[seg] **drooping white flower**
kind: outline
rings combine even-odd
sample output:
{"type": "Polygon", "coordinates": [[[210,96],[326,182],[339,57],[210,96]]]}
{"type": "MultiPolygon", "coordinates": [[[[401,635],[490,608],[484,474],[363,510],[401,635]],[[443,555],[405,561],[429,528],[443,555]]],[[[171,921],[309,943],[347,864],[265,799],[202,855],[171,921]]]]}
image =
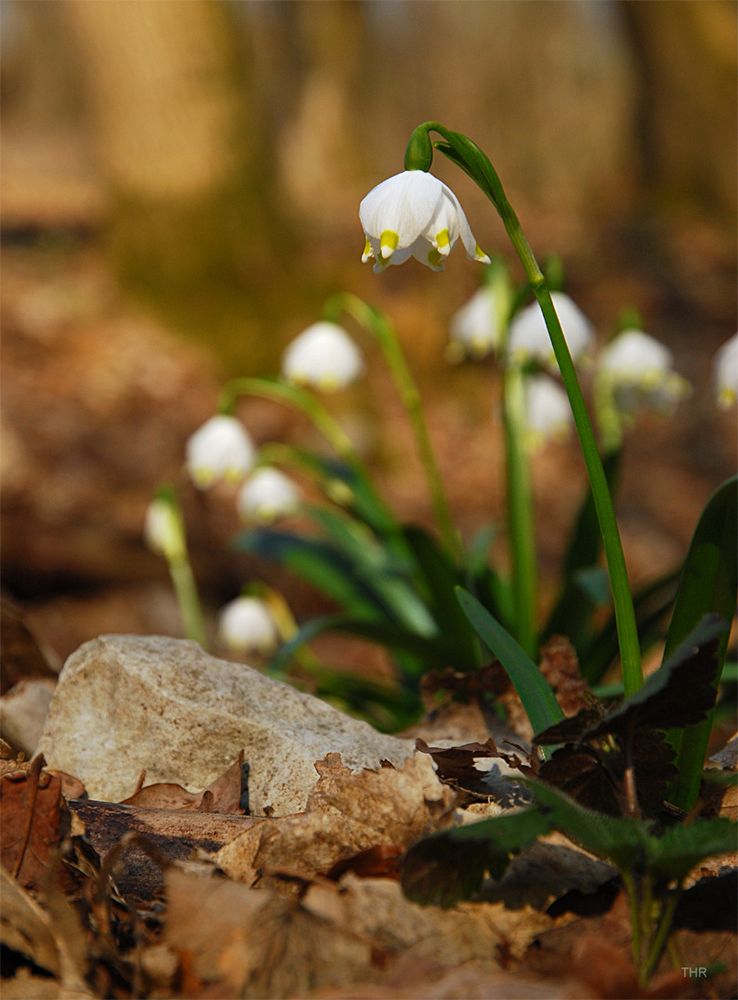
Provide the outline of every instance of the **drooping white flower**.
{"type": "Polygon", "coordinates": [[[294,482],[277,469],[264,467],[256,470],[247,480],[238,494],[237,505],[240,516],[246,521],[253,520],[268,524],[278,518],[291,515],[298,509],[300,501],[300,492],[294,482]]]}
{"type": "Polygon", "coordinates": [[[617,407],[625,415],[632,414],[638,407],[647,406],[664,413],[672,412],[678,401],[690,393],[689,382],[673,370],[674,355],[664,344],[640,330],[630,329],[619,333],[602,351],[598,360],[597,380],[609,387],[617,407]]]}
{"type": "MultiPolygon", "coordinates": [[[[557,365],[555,356],[543,315],[538,303],[534,302],[520,311],[513,320],[510,327],[508,342],[508,349],[511,359],[516,362],[531,360],[538,360],[556,371],[557,365]]],[[[585,357],[590,353],[593,343],[593,329],[591,323],[569,296],[561,292],[552,292],[551,297],[561,325],[572,358],[575,362],[585,357]]]]}
{"type": "Polygon", "coordinates": [[[236,482],[245,475],[252,466],[255,455],[254,445],[244,427],[235,417],[224,415],[216,415],[208,420],[188,440],[186,446],[186,463],[188,471],[195,485],[202,489],[209,487],[217,480],[222,478],[236,482]]]}
{"type": "Polygon", "coordinates": [[[546,375],[533,375],[525,379],[525,403],[526,443],[531,450],[538,448],[546,441],[551,439],[558,440],[564,439],[569,434],[573,420],[570,404],[566,393],[553,379],[546,375]]]}
{"type": "Polygon", "coordinates": [[[283,357],[282,372],[285,377],[294,382],[312,386],[323,391],[335,391],[346,387],[355,381],[364,371],[364,363],[360,351],[345,330],[335,323],[322,321],[311,325],[294,339],[288,347],[283,357]]]}
{"type": "Polygon", "coordinates": [[[383,181],[369,192],[360,204],[359,215],[366,239],[362,262],[373,259],[375,272],[381,271],[389,264],[401,264],[412,256],[433,270],[442,270],[444,260],[460,237],[469,258],[489,264],[489,258],[476,242],[460,203],[450,188],[433,175],[423,170],[406,170],[383,181]]]}
{"type": "Polygon", "coordinates": [[[478,290],[464,306],[455,313],[451,320],[450,329],[452,340],[461,346],[465,352],[474,357],[483,357],[499,347],[503,331],[500,319],[497,297],[493,288],[485,286],[478,290]]]}
{"type": "Polygon", "coordinates": [[[175,559],[183,556],[185,552],[184,531],[181,517],[172,504],[161,498],[155,498],[149,505],[146,512],[144,526],[144,537],[150,549],[158,555],[162,555],[169,559],[175,559]]]}
{"type": "Polygon", "coordinates": [[[218,624],[218,634],[224,645],[235,652],[242,653],[254,652],[267,655],[274,651],[279,644],[279,635],[275,621],[266,603],[255,597],[242,596],[230,602],[221,609],[218,624]]]}
{"type": "Polygon", "coordinates": [[[715,392],[718,405],[721,409],[726,409],[735,404],[738,397],[738,332],[723,345],[715,356],[713,363],[715,392]]]}

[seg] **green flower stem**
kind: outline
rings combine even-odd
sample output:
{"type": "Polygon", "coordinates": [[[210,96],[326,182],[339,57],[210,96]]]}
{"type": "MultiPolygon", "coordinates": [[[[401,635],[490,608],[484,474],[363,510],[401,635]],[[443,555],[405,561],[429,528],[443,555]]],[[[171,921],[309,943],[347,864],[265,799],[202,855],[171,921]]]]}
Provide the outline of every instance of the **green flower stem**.
{"type": "Polygon", "coordinates": [[[573,362],[543,274],[504,191],[502,184],[488,157],[468,138],[436,122],[426,122],[414,131],[410,140],[416,145],[424,132],[428,145],[432,144],[428,133],[435,131],[445,139],[437,147],[470,176],[494,205],[503,223],[543,314],[572,410],[590,482],[609,572],[620,649],[623,679],[626,697],[639,690],[643,682],[640,651],[633,603],[622,546],[613,505],[601,459],[573,362]]]}
{"type": "Polygon", "coordinates": [[[449,550],[460,560],[464,554],[458,532],[455,528],[425,419],[419,391],[408,365],[394,327],[385,315],[356,296],[349,293],[339,293],[328,300],[324,310],[325,317],[334,323],[342,311],[350,315],[375,337],[381,349],[411,424],[419,457],[426,477],[435,517],[440,534],[449,550]]]}
{"type": "Polygon", "coordinates": [[[641,929],[641,916],[635,880],[631,873],[627,871],[621,871],[620,875],[628,898],[631,927],[631,945],[634,968],[639,970],[641,963],[641,950],[642,946],[641,929]]]}
{"type": "Polygon", "coordinates": [[[535,623],[537,576],[533,507],[528,456],[525,444],[525,399],[524,376],[520,366],[509,366],[504,375],[503,412],[506,452],[508,523],[512,562],[512,586],[515,611],[515,631],[518,642],[533,659],[537,655],[537,642],[535,623]]]}
{"type": "Polygon", "coordinates": [[[647,983],[657,966],[667,941],[671,928],[675,911],[681,894],[679,886],[665,903],[661,914],[661,918],[646,957],[639,971],[639,980],[642,986],[647,983]]]}
{"type": "Polygon", "coordinates": [[[252,395],[297,407],[306,415],[331,446],[339,457],[348,465],[354,468],[364,469],[351,441],[340,425],[316,397],[307,390],[299,386],[275,380],[253,377],[235,378],[228,382],[222,391],[218,404],[218,412],[227,415],[233,414],[238,397],[242,395],[252,395]]]}
{"type": "Polygon", "coordinates": [[[207,649],[207,640],[197,588],[188,557],[184,555],[168,559],[169,570],[177,599],[186,637],[199,643],[203,649],[207,649]]]}

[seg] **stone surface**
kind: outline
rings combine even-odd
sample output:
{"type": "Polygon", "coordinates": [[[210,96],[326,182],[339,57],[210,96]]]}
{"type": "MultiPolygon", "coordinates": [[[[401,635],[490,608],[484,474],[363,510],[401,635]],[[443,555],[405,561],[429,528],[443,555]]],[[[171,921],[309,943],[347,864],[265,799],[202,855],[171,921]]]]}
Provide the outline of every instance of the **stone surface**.
{"type": "Polygon", "coordinates": [[[141,770],[146,769],[146,783],[172,780],[194,791],[205,787],[225,770],[243,748],[250,767],[249,788],[251,809],[254,814],[284,815],[301,811],[319,776],[313,764],[329,752],[340,752],[343,763],[352,769],[378,768],[384,759],[399,767],[414,751],[414,742],[380,734],[367,724],[344,715],[322,701],[269,678],[247,666],[210,657],[195,643],[166,637],[110,635],[86,643],[68,659],[62,671],[39,747],[49,765],[82,779],[91,798],[118,802],[133,793],[141,770]]]}
{"type": "Polygon", "coordinates": [[[55,687],[55,681],[48,679],[27,678],[20,681],[4,695],[0,699],[0,736],[14,748],[23,752],[29,758],[33,756],[42,733],[49,707],[55,687]]]}

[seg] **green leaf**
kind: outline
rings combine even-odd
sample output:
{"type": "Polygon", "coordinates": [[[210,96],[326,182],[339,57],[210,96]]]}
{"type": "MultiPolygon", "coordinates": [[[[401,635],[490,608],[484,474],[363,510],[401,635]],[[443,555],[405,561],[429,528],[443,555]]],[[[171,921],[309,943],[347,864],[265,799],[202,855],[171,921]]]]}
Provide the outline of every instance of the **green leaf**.
{"type": "Polygon", "coordinates": [[[479,889],[488,872],[496,878],[501,877],[511,857],[550,829],[551,823],[548,817],[537,808],[519,811],[435,834],[414,845],[407,854],[402,867],[401,881],[405,894],[415,902],[438,905],[446,907],[471,896],[479,889]]]}
{"type": "Polygon", "coordinates": [[[587,809],[557,789],[538,781],[532,780],[526,783],[532,788],[538,805],[546,808],[551,824],[593,854],[611,862],[620,870],[629,870],[647,860],[650,844],[649,832],[651,825],[648,821],[612,816],[587,809]]]}
{"type": "Polygon", "coordinates": [[[729,627],[734,616],[738,597],[738,475],[725,482],[710,498],[701,516],[691,542],[682,572],[664,652],[664,661],[680,645],[705,614],[714,613],[720,615],[729,627]]]}
{"type": "MultiPolygon", "coordinates": [[[[726,624],[726,632],[718,650],[718,671],[724,660],[730,625],[734,617],[738,592],[738,475],[726,481],[710,498],[696,527],[685,562],[667,638],[664,656],[665,661],[703,615],[709,613],[717,614],[726,624]]],[[[708,719],[683,731],[670,733],[670,739],[677,752],[678,777],[670,790],[670,800],[683,809],[690,810],[698,797],[702,769],[713,719],[708,719]]]]}
{"type": "Polygon", "coordinates": [[[656,877],[664,881],[676,880],[681,881],[704,859],[717,855],[734,853],[738,848],[738,824],[721,817],[712,819],[698,819],[690,824],[681,824],[673,826],[657,840],[653,838],[651,849],[650,868],[656,877]]]}
{"type": "MultiPolygon", "coordinates": [[[[544,639],[558,633],[567,636],[580,654],[591,632],[591,620],[597,604],[601,602],[602,594],[592,595],[586,591],[582,592],[581,579],[582,571],[595,571],[602,549],[602,540],[592,493],[589,489],[578,513],[569,540],[564,561],[563,585],[560,595],[543,631],[544,639]]],[[[615,451],[603,456],[603,466],[611,495],[615,493],[620,465],[620,451],[615,451]]],[[[605,573],[606,585],[609,593],[609,582],[605,573]]]]}
{"type": "Polygon", "coordinates": [[[339,459],[323,456],[295,446],[280,443],[279,452],[289,462],[306,470],[319,482],[325,495],[347,509],[376,532],[385,535],[399,534],[399,524],[392,513],[378,495],[371,482],[360,468],[350,466],[339,459]],[[337,487],[341,492],[345,492],[345,497],[336,499],[337,487]]]}
{"type": "Polygon", "coordinates": [[[355,636],[385,647],[393,652],[410,654],[418,664],[418,668],[412,672],[415,677],[426,670],[446,666],[452,661],[454,650],[443,638],[429,639],[387,622],[366,620],[338,614],[318,617],[305,622],[291,639],[279,648],[269,667],[279,673],[300,648],[326,632],[336,632],[355,636]]]}
{"type": "Polygon", "coordinates": [[[661,668],[649,676],[641,689],[626,699],[602,721],[587,731],[585,737],[593,737],[607,733],[624,733],[629,729],[665,729],[672,726],[683,726],[700,721],[711,711],[715,697],[715,682],[719,670],[717,656],[719,643],[726,630],[725,622],[718,615],[707,615],[661,668]]]}
{"type": "MultiPolygon", "coordinates": [[[[644,586],[634,594],[633,601],[636,614],[639,640],[642,649],[646,649],[662,635],[662,623],[673,602],[679,571],[673,571],[644,586]]],[[[618,656],[619,650],[615,617],[613,613],[600,630],[590,641],[585,643],[580,651],[580,667],[583,677],[591,684],[597,683],[618,656]]]]}
{"type": "Polygon", "coordinates": [[[539,744],[578,743],[608,734],[623,736],[645,730],[665,730],[672,726],[683,726],[702,720],[711,710],[714,703],[718,644],[727,626],[717,615],[708,615],[664,665],[647,679],[643,687],[602,718],[597,710],[588,708],[537,735],[534,741],[539,744]]]}
{"type": "Polygon", "coordinates": [[[266,557],[286,567],[338,603],[350,613],[371,619],[381,619],[392,616],[379,596],[363,581],[356,577],[350,560],[344,555],[326,542],[271,529],[254,529],[239,534],[233,543],[236,550],[266,557]]]}
{"type": "Polygon", "coordinates": [[[423,636],[432,636],[438,634],[438,626],[432,615],[409,583],[398,575],[399,570],[409,570],[388,553],[365,526],[345,515],[320,507],[307,507],[307,513],[329,536],[339,551],[351,561],[355,575],[369,586],[372,592],[380,596],[384,605],[392,611],[390,617],[423,636]]]}
{"type": "Polygon", "coordinates": [[[456,597],[456,587],[459,582],[459,573],[446,554],[429,534],[421,528],[412,525],[405,528],[404,535],[415,558],[430,598],[430,610],[444,637],[456,647],[456,656],[452,664],[457,670],[474,669],[480,665],[479,646],[474,632],[456,597]]]}
{"type": "Polygon", "coordinates": [[[472,594],[460,587],[456,591],[459,603],[474,629],[490,651],[501,663],[521,699],[535,733],[542,731],[563,718],[563,713],[553,693],[536,665],[515,640],[490,614],[472,594]]]}

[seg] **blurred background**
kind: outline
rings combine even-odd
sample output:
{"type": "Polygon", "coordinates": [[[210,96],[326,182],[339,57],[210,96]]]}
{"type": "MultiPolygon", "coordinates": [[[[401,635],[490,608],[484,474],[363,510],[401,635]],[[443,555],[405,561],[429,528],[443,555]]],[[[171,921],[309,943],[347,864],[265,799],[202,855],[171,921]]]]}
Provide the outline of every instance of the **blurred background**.
{"type": "MultiPolygon", "coordinates": [[[[229,0],[4,0],[0,7],[2,34],[2,366],[3,586],[57,662],[83,641],[103,632],[181,632],[163,563],[145,549],[140,532],[152,489],[163,478],[181,483],[195,564],[207,606],[214,611],[255,574],[283,587],[300,615],[316,610],[318,599],[273,569],[227,552],[237,525],[232,497],[197,493],[183,483],[183,442],[214,410],[219,385],[228,375],[274,372],[285,343],[317,318],[325,296],[341,288],[357,293],[390,313],[416,367],[449,493],[464,534],[502,515],[504,499],[499,420],[492,411],[495,377],[491,364],[448,366],[444,360],[449,318],[476,289],[481,272],[457,251],[441,276],[412,263],[377,277],[362,265],[358,202],[379,180],[401,169],[405,142],[415,124],[433,118],[473,137],[492,157],[537,254],[561,253],[569,291],[606,339],[623,307],[637,307],[649,332],[669,345],[695,392],[671,421],[646,416],[629,436],[619,503],[626,553],[636,582],[665,571],[682,559],[703,502],[735,466],[735,414],[716,411],[711,388],[711,357],[736,330],[736,5],[729,0],[572,0],[229,0]]],[[[367,382],[334,402],[400,513],[428,523],[431,515],[398,404],[380,367],[371,360],[367,382]]],[[[577,447],[554,444],[537,457],[535,471],[545,601],[585,482],[577,447]]],[[[499,221],[470,182],[445,161],[433,168],[459,194],[480,244],[513,260],[499,221]]],[[[240,412],[256,440],[309,440],[299,419],[266,403],[246,403],[240,412]]]]}

